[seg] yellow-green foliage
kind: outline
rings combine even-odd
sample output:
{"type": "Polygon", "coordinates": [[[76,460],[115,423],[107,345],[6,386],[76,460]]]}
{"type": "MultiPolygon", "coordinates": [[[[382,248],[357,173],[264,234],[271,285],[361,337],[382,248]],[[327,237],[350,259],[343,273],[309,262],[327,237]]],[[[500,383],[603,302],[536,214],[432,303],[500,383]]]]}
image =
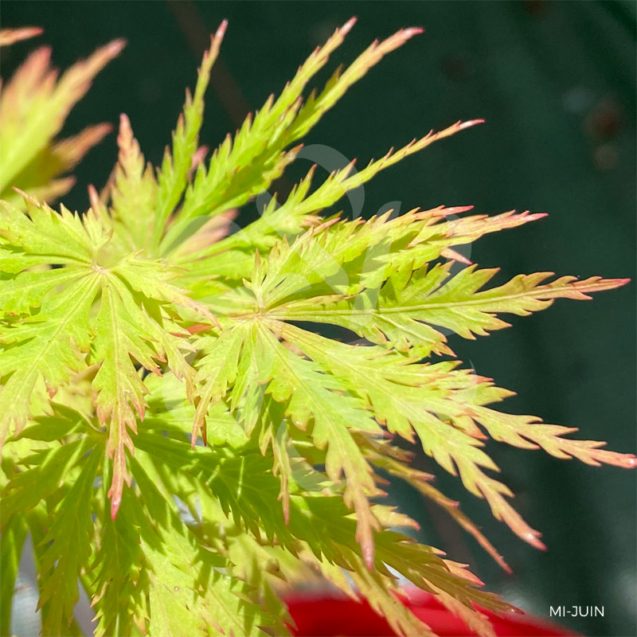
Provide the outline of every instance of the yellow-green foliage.
{"type": "MultiPolygon", "coordinates": [[[[58,71],[50,66],[51,48],[41,47],[29,55],[0,93],[0,198],[22,208],[22,198],[13,188],[21,189],[47,203],[65,194],[74,185],[74,177],[64,175],[77,164],[91,147],[98,143],[112,128],[108,123],[89,127],[75,136],[61,140],[57,138],[71,109],[87,92],[95,75],[112,59],[120,53],[124,45],[123,41],[117,40],[99,49],[88,59],[77,63],[57,79],[58,71]]],[[[0,47],[37,35],[41,30],[33,28],[0,31],[0,47]]]]}
{"type": "Polygon", "coordinates": [[[236,209],[266,191],[296,157],[302,136],[380,59],[420,31],[410,28],[373,45],[306,98],[306,86],[354,26],[351,20],[310,56],[277,98],[273,97],[203,163],[198,147],[205,89],[225,31],[225,22],[214,37],[160,168],[147,166],[127,117],[120,119],[119,158],[111,183],[100,196],[91,189],[91,209],[82,215],[52,210],[41,198],[62,193],[65,182],[53,178],[80,157],[93,133],[51,144],[70,106],[82,95],[95,72],[120,49],[109,45],[53,83],[46,51],[35,52],[2,95],[3,166],[0,211],[0,438],[4,443],[2,466],[2,634],[6,634],[18,560],[27,529],[35,539],[44,635],[79,634],[73,615],[80,581],[97,610],[97,636],[237,635],[285,634],[286,611],[279,593],[316,571],[349,594],[363,594],[400,635],[429,635],[431,631],[395,600],[396,575],[436,595],[485,637],[495,633],[472,604],[500,611],[511,609],[457,564],[393,529],[414,524],[405,516],[379,503],[379,471],[404,479],[451,514],[506,569],[505,561],[464,514],[409,463],[409,455],[390,442],[393,435],[418,444],[523,539],[540,548],[539,534],[512,508],[509,489],[492,475],[498,468],[484,450],[485,438],[588,463],[635,467],[635,457],[599,449],[602,443],[572,439],[573,430],[491,408],[510,394],[453,359],[453,337],[474,338],[507,326],[503,314],[526,315],[546,308],[559,298],[584,299],[591,292],[620,287],[626,280],[555,278],[549,273],[518,275],[502,285],[487,287],[495,272],[470,266],[452,274],[449,259],[460,258],[452,248],[544,216],[509,212],[496,216],[454,216],[470,209],[440,207],[354,221],[321,216],[347,193],[406,156],[478,122],[457,123],[387,154],[356,174],[349,166],[316,184],[311,170],[284,201],[271,200],[258,220],[239,231],[227,233],[236,209]],[[321,323],[344,328],[361,338],[357,346],[322,336],[321,323]],[[31,191],[19,203],[10,187],[31,191]]]}

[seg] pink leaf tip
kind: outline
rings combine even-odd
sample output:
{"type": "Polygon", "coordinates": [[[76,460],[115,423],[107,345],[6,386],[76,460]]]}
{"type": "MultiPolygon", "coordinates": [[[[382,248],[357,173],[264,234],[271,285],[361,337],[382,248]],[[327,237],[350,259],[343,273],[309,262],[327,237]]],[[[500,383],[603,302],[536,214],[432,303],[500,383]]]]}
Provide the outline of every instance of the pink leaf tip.
{"type": "Polygon", "coordinates": [[[105,48],[107,53],[109,57],[115,57],[120,54],[123,49],[125,48],[127,43],[125,39],[120,38],[113,41],[108,44],[105,48]]]}
{"type": "Polygon", "coordinates": [[[215,34],[215,39],[219,40],[223,39],[224,36],[228,25],[228,20],[224,19],[219,26],[215,34]]]}
{"type": "Polygon", "coordinates": [[[14,186],[12,188],[14,191],[25,199],[33,200],[32,199],[32,197],[18,187],[14,186]]]}
{"type": "Polygon", "coordinates": [[[460,214],[474,209],[473,204],[468,206],[455,206],[443,209],[444,215],[456,214],[460,214]]]}
{"type": "Polygon", "coordinates": [[[405,40],[407,40],[415,36],[423,33],[424,31],[425,30],[421,27],[412,27],[403,30],[403,35],[405,40]]]}
{"type": "Polygon", "coordinates": [[[539,539],[539,533],[530,531],[521,535],[522,539],[529,543],[533,547],[540,550],[545,551],[547,550],[547,546],[539,539]]]}
{"type": "Polygon", "coordinates": [[[358,19],[355,15],[354,17],[351,18],[341,27],[340,31],[343,36],[348,34],[349,32],[353,27],[356,23],[358,19]]]}
{"type": "Polygon", "coordinates": [[[464,122],[462,122],[458,125],[458,129],[463,130],[483,123],[486,121],[483,119],[475,119],[477,120],[472,120],[464,122]]]}

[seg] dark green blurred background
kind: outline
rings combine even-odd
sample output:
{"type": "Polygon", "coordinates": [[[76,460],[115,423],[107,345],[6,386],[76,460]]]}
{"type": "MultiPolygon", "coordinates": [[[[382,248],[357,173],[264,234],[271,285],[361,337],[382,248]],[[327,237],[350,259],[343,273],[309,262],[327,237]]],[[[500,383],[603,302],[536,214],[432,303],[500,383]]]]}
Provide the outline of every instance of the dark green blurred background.
{"type": "MultiPolygon", "coordinates": [[[[55,64],[65,67],[114,37],[126,37],[129,47],[101,75],[68,120],[68,132],[99,121],[115,122],[126,111],[148,160],[158,163],[209,35],[224,17],[230,22],[207,107],[202,142],[214,146],[272,92],[280,90],[311,50],[353,14],[360,20],[332,64],[350,61],[373,40],[406,26],[423,26],[427,31],[375,67],[311,133],[307,144],[324,144],[364,163],[413,138],[461,119],[486,118],[487,124],[442,142],[380,175],[365,190],[365,217],[392,201],[403,212],[415,206],[474,204],[478,212],[491,214],[515,208],[549,212],[549,219],[479,241],[470,258],[486,267],[501,266],[504,276],[539,270],[582,276],[631,277],[635,275],[636,156],[635,151],[635,42],[636,4],[632,2],[253,2],[3,2],[1,6],[2,26],[42,25],[47,33],[38,41],[52,44],[55,64]]],[[[596,469],[494,444],[491,450],[517,496],[517,507],[532,525],[542,530],[549,550],[542,554],[526,546],[502,525],[492,520],[484,503],[464,493],[450,477],[441,476],[439,485],[462,502],[515,569],[509,577],[485,557],[475,543],[412,493],[395,490],[395,499],[423,524],[426,540],[448,551],[451,558],[470,563],[487,585],[530,612],[548,617],[550,606],[604,606],[605,617],[562,621],[590,636],[629,637],[637,635],[636,474],[612,468],[596,469]]],[[[593,303],[558,302],[551,310],[531,318],[513,320],[514,327],[475,342],[453,341],[460,358],[519,394],[504,406],[512,412],[538,414],[548,422],[580,427],[582,437],[608,440],[613,450],[636,451],[635,377],[635,284],[597,296],[593,303]]],[[[86,209],[86,184],[104,184],[117,155],[113,134],[77,169],[78,185],[65,200],[69,208],[86,209]]],[[[27,41],[3,53],[3,76],[7,75],[35,44],[27,41]]],[[[422,467],[434,468],[421,457],[422,467]]]]}

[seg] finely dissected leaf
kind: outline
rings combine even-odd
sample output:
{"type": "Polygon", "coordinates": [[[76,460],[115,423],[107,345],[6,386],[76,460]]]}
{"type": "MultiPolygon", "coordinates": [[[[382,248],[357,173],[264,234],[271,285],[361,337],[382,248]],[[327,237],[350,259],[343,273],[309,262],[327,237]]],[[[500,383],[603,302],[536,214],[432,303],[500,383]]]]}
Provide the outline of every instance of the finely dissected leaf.
{"type": "Polygon", "coordinates": [[[347,572],[348,578],[344,577],[344,571],[328,562],[313,560],[314,565],[327,580],[347,594],[357,599],[357,595],[353,591],[352,584],[358,594],[363,597],[377,613],[387,618],[390,625],[397,634],[407,637],[431,636],[435,635],[427,625],[416,617],[402,602],[398,595],[399,590],[391,578],[378,572],[370,572],[364,565],[361,560],[352,560],[358,567],[354,572],[347,572]]]}
{"type": "Polygon", "coordinates": [[[16,514],[25,513],[37,506],[39,502],[54,494],[64,483],[72,469],[77,466],[85,454],[89,452],[93,446],[90,440],[82,438],[63,445],[53,446],[48,450],[42,450],[25,458],[24,464],[34,466],[30,469],[17,473],[3,489],[3,505],[0,515],[1,527],[5,526],[16,514]]]}
{"type": "Polygon", "coordinates": [[[550,283],[542,284],[552,273],[520,275],[503,285],[489,290],[479,291],[495,274],[497,270],[476,270],[472,265],[451,278],[448,263],[412,272],[412,265],[401,268],[380,287],[367,289],[361,294],[344,298],[340,295],[323,296],[306,301],[294,301],[277,309],[275,315],[286,319],[330,323],[343,326],[376,343],[389,345],[403,352],[414,346],[421,346],[420,352],[450,353],[445,335],[439,328],[450,330],[466,338],[473,338],[510,325],[497,317],[500,312],[524,315],[547,308],[558,298],[587,299],[587,293],[615,288],[625,284],[627,279],[604,279],[594,277],[581,281],[573,277],[562,277],[550,283]]]}
{"type": "Polygon", "coordinates": [[[0,538],[0,558],[2,565],[0,573],[0,634],[7,635],[11,634],[11,619],[12,601],[22,553],[24,544],[28,531],[28,526],[23,516],[17,515],[3,528],[0,538]]]}
{"type": "Polygon", "coordinates": [[[123,225],[127,232],[120,231],[120,235],[129,237],[132,249],[139,249],[148,245],[152,233],[155,211],[155,202],[157,194],[157,187],[151,165],[146,166],[144,157],[141,153],[138,142],[133,136],[132,128],[127,116],[122,114],[120,118],[120,126],[118,140],[119,154],[111,194],[112,210],[112,217],[115,223],[123,225]]]}
{"type": "Polygon", "coordinates": [[[445,509],[454,520],[469,533],[475,537],[478,542],[504,570],[510,574],[511,570],[506,562],[491,543],[478,528],[459,508],[460,503],[447,497],[431,484],[435,476],[420,471],[408,465],[409,457],[403,452],[397,448],[388,449],[387,444],[380,448],[369,445],[365,451],[367,456],[373,464],[385,470],[391,475],[401,478],[415,488],[426,497],[445,509]]]}
{"type": "Polygon", "coordinates": [[[0,332],[0,341],[9,345],[2,354],[0,365],[0,376],[10,375],[0,393],[0,444],[5,440],[13,421],[18,432],[23,428],[30,414],[31,397],[40,378],[44,378],[50,393],[54,393],[58,386],[67,380],[70,372],[77,370],[80,365],[80,359],[74,345],[81,349],[88,347],[89,311],[98,288],[95,275],[77,276],[73,291],[52,300],[33,320],[26,319],[16,325],[11,325],[0,332]]]}
{"type": "MultiPolygon", "coordinates": [[[[280,506],[276,506],[277,492],[276,479],[265,470],[269,461],[257,456],[246,456],[239,462],[232,460],[216,461],[213,480],[210,485],[212,492],[219,496],[232,512],[251,526],[258,520],[286,547],[291,533],[306,542],[315,554],[329,561],[334,560],[345,568],[353,570],[364,563],[353,532],[356,525],[339,497],[332,498],[291,496],[289,523],[285,524],[280,506]],[[239,495],[248,493],[252,496],[248,499],[239,495]]],[[[389,577],[384,563],[394,568],[418,585],[428,582],[458,594],[465,604],[470,599],[492,609],[501,610],[509,607],[493,597],[475,590],[476,581],[452,572],[432,549],[418,545],[404,536],[388,531],[377,533],[376,568],[389,577]]],[[[170,461],[177,470],[189,471],[199,464],[186,444],[177,445],[160,442],[165,449],[169,446],[178,451],[177,446],[181,447],[180,456],[170,461]]],[[[155,458],[169,457],[155,446],[152,452],[155,458]]],[[[150,450],[146,443],[149,439],[140,435],[140,446],[150,450]]]]}
{"type": "Polygon", "coordinates": [[[287,403],[286,410],[293,424],[305,430],[312,418],[313,441],[320,450],[327,446],[326,473],[333,480],[338,480],[343,473],[347,484],[344,497],[346,504],[356,510],[358,523],[357,536],[362,546],[366,562],[371,565],[373,561],[373,530],[380,528],[367,499],[379,493],[375,486],[371,469],[353,439],[350,429],[376,435],[381,431],[369,414],[350,397],[341,392],[344,388],[335,379],[321,373],[311,362],[302,359],[280,345],[271,333],[263,332],[259,335],[258,346],[261,356],[259,363],[259,378],[261,382],[269,381],[267,390],[275,400],[287,403]]]}
{"type": "MultiPolygon", "coordinates": [[[[91,209],[81,216],[61,207],[59,214],[36,199],[56,197],[72,184],[62,176],[108,129],[98,125],[64,141],[53,142],[70,107],[84,94],[93,75],[122,48],[118,41],[69,71],[56,85],[45,48],[33,54],[1,95],[0,202],[0,443],[6,440],[0,477],[3,574],[2,606],[10,606],[19,554],[27,526],[33,536],[45,633],[82,634],[73,615],[80,580],[96,610],[96,636],[287,635],[280,587],[323,577],[354,599],[363,595],[399,636],[433,634],[400,601],[401,580],[433,594],[482,637],[493,637],[493,629],[475,605],[500,613],[514,610],[460,565],[394,529],[418,525],[393,507],[377,503],[384,473],[405,480],[446,511],[506,569],[504,559],[457,506],[430,483],[433,477],[409,466],[409,454],[391,443],[391,435],[415,442],[445,470],[459,477],[469,492],[486,500],[495,516],[536,547],[543,547],[538,535],[510,505],[511,490],[489,472],[498,470],[484,447],[487,439],[589,463],[635,467],[635,457],[602,449],[603,443],[569,438],[575,428],[546,424],[536,417],[496,412],[491,406],[512,394],[454,361],[434,359],[437,354],[452,355],[451,336],[474,338],[506,326],[501,314],[526,315],[549,307],[556,298],[586,299],[589,293],[622,286],[627,280],[523,275],[487,289],[496,270],[480,270],[455,249],[490,233],[538,220],[543,214],[464,215],[471,207],[438,207],[350,221],[322,214],[349,192],[407,156],[481,121],[458,123],[388,153],[357,173],[352,163],[318,183],[313,167],[282,201],[272,196],[259,219],[236,232],[232,224],[241,206],[265,192],[297,156],[299,139],[374,65],[421,30],[407,29],[372,45],[348,67],[335,73],[322,90],[303,94],[355,23],[351,19],[309,57],[289,84],[221,144],[206,163],[200,140],[205,90],[227,25],[224,21],[212,40],[160,168],[147,164],[126,115],[120,119],[118,164],[102,193],[89,189],[91,209]],[[356,347],[316,333],[321,325],[343,328],[361,339],[356,347]]],[[[0,45],[34,34],[2,31],[0,45]]],[[[2,613],[2,628],[8,630],[10,615],[2,613]]]]}
{"type": "Polygon", "coordinates": [[[476,609],[470,608],[464,605],[460,602],[452,595],[442,590],[438,590],[434,588],[434,592],[437,596],[438,600],[452,613],[461,618],[468,628],[481,637],[496,637],[496,632],[488,617],[476,609]]]}
{"type": "MultiPolygon", "coordinates": [[[[27,518],[31,540],[33,547],[33,555],[36,569],[40,570],[44,553],[46,552],[47,548],[43,543],[47,530],[47,512],[45,506],[40,506],[31,512],[27,518]]],[[[81,629],[74,617],[67,622],[62,623],[59,630],[56,634],[62,637],[84,637],[84,633],[81,629]]],[[[46,623],[51,603],[50,601],[44,604],[40,611],[40,615],[43,623],[46,623]]],[[[47,634],[42,631],[43,635],[47,634]]]]}
{"type": "Polygon", "coordinates": [[[186,335],[163,310],[163,304],[170,303],[213,318],[208,312],[179,289],[168,282],[174,274],[155,263],[133,255],[122,258],[120,248],[95,215],[87,215],[81,220],[64,209],[60,216],[46,206],[27,200],[29,216],[3,203],[0,231],[10,256],[2,259],[0,266],[9,276],[0,295],[5,294],[5,312],[24,315],[0,327],[0,343],[7,344],[0,363],[0,375],[8,378],[0,395],[2,439],[8,434],[12,423],[16,424],[16,434],[24,426],[31,412],[32,396],[43,381],[51,395],[69,379],[70,374],[86,367],[85,354],[91,346],[90,363],[101,365],[92,383],[98,394],[96,401],[98,419],[103,423],[111,422],[109,450],[116,464],[113,491],[114,513],[127,475],[124,447],[133,448],[126,428],[135,429],[135,413],[141,416],[144,410],[144,386],[132,360],[159,374],[158,361],[166,361],[178,377],[191,384],[193,372],[185,360],[182,350],[191,347],[181,338],[186,335]],[[59,269],[25,270],[34,265],[65,265],[59,269]],[[92,308],[99,294],[99,310],[92,314],[92,308]]]}
{"type": "Polygon", "coordinates": [[[426,366],[405,366],[405,359],[391,366],[391,357],[385,358],[382,351],[373,353],[364,348],[354,348],[345,345],[321,343],[321,338],[288,325],[280,326],[281,334],[293,342],[330,371],[340,377],[372,406],[377,419],[385,424],[389,431],[412,441],[414,430],[422,442],[424,451],[431,456],[445,469],[454,475],[459,472],[465,485],[473,494],[487,499],[495,515],[509,524],[513,530],[532,543],[541,546],[536,534],[510,506],[502,495],[513,495],[503,484],[485,474],[483,468],[497,470],[497,466],[480,448],[483,442],[445,423],[449,408],[442,399],[445,395],[435,384],[437,373],[426,366]]]}
{"type": "Polygon", "coordinates": [[[71,266],[90,265],[97,251],[108,240],[105,231],[101,230],[91,215],[85,216],[83,220],[62,207],[60,214],[56,214],[51,208],[30,198],[25,198],[28,216],[9,204],[3,203],[0,218],[0,234],[7,252],[1,262],[4,272],[16,273],[36,265],[64,265],[71,266]]]}
{"type": "Polygon", "coordinates": [[[41,151],[26,168],[21,171],[15,178],[12,183],[14,190],[4,192],[2,196],[5,200],[19,207],[23,204],[20,194],[15,189],[27,192],[40,200],[50,202],[58,199],[65,194],[75,183],[75,176],[59,176],[74,168],[82,159],[87,152],[96,145],[111,131],[112,127],[107,123],[88,127],[78,134],[54,143],[41,151]]]}
{"type": "MultiPolygon", "coordinates": [[[[245,328],[240,326],[223,331],[217,339],[211,339],[211,346],[197,368],[197,375],[195,381],[199,386],[197,390],[198,403],[194,419],[192,442],[193,448],[196,442],[198,432],[203,428],[210,406],[218,403],[225,396],[228,384],[233,383],[236,377],[238,363],[245,335],[245,328]]],[[[197,343],[202,348],[206,348],[206,336],[197,343]]],[[[203,435],[206,436],[206,428],[203,435]]]]}
{"type": "MultiPolygon", "coordinates": [[[[132,453],[134,444],[127,430],[136,431],[136,417],[143,418],[145,410],[144,396],[146,389],[133,361],[141,365],[146,370],[159,374],[158,361],[166,361],[176,376],[189,382],[190,370],[181,352],[179,339],[171,332],[172,326],[169,321],[163,326],[161,317],[150,314],[142,304],[145,297],[140,298],[132,292],[118,276],[105,277],[102,289],[101,305],[96,324],[97,332],[91,359],[102,364],[93,382],[93,386],[99,393],[96,401],[97,415],[101,423],[110,422],[108,452],[114,463],[113,483],[109,493],[112,498],[112,515],[116,516],[124,483],[130,481],[126,468],[126,447],[132,453]]],[[[164,274],[151,268],[144,268],[143,262],[135,276],[129,275],[134,263],[114,269],[116,273],[130,277],[125,281],[149,294],[149,299],[169,298],[179,305],[195,306],[193,302],[169,284],[162,285],[164,274]]]]}
{"type": "MultiPolygon", "coordinates": [[[[76,137],[57,142],[52,141],[61,129],[70,110],[86,93],[94,77],[108,62],[119,54],[124,46],[123,40],[116,40],[98,50],[89,58],[68,69],[56,83],[57,72],[49,66],[51,49],[46,46],[33,52],[3,89],[0,98],[0,118],[2,125],[0,132],[0,198],[20,204],[20,200],[14,197],[10,187],[16,186],[44,199],[53,199],[65,193],[75,183],[73,178],[56,178],[70,170],[90,148],[101,140],[111,127],[104,125],[87,129],[76,137]]],[[[25,28],[17,30],[3,30],[0,34],[0,45],[7,44],[38,34],[40,29],[25,28]]]]}
{"type": "MultiPolygon", "coordinates": [[[[476,603],[496,611],[510,610],[511,606],[502,601],[496,596],[478,590],[480,582],[442,559],[436,550],[416,543],[410,538],[394,531],[385,529],[376,534],[375,569],[391,579],[391,568],[420,588],[427,590],[433,585],[452,594],[464,604],[476,603]]],[[[335,553],[343,567],[353,571],[364,570],[356,567],[356,560],[362,560],[352,532],[356,524],[338,502],[338,498],[316,497],[300,499],[292,496],[291,524],[299,535],[305,534],[304,539],[316,554],[321,555],[320,547],[325,546],[325,559],[332,560],[335,553]]]]}
{"type": "Polygon", "coordinates": [[[157,531],[151,527],[146,518],[139,517],[142,547],[149,570],[150,633],[154,635],[207,634],[210,627],[222,634],[232,634],[238,637],[250,637],[263,634],[259,627],[267,624],[267,619],[257,604],[248,598],[246,587],[223,572],[225,561],[218,555],[199,546],[184,523],[180,521],[174,510],[143,468],[136,461],[133,465],[135,478],[139,483],[147,510],[165,531],[157,531]]]}
{"type": "Polygon", "coordinates": [[[295,78],[287,85],[277,100],[272,95],[254,119],[249,118],[233,140],[229,136],[212,157],[208,171],[201,165],[192,187],[187,193],[180,219],[188,219],[203,214],[214,214],[224,198],[228,208],[235,204],[229,203],[234,192],[236,198],[245,200],[260,190],[265,190],[272,180],[293,157],[284,153],[284,147],[300,136],[290,137],[286,132],[293,122],[300,106],[302,93],[308,82],[327,62],[331,53],[342,43],[344,37],[353,25],[353,20],[345,25],[336,31],[324,46],[316,50],[299,70],[295,78]],[[257,184],[249,183],[256,180],[257,184]]]}
{"type": "MultiPolygon", "coordinates": [[[[339,201],[349,191],[359,187],[371,179],[380,171],[393,165],[405,157],[421,150],[438,140],[452,135],[481,121],[460,122],[437,133],[431,132],[420,140],[414,140],[403,148],[395,152],[391,149],[381,160],[373,161],[363,170],[353,173],[353,163],[341,170],[334,171],[315,191],[308,195],[315,169],[312,167],[305,178],[295,188],[284,203],[280,207],[274,197],[265,209],[260,219],[226,239],[197,251],[192,251],[182,260],[189,263],[198,258],[200,268],[207,264],[214,268],[218,255],[231,248],[271,248],[279,237],[299,235],[306,226],[315,222],[317,218],[315,214],[339,201]]],[[[411,215],[406,215],[392,224],[405,226],[411,215]]]]}
{"type": "MultiPolygon", "coordinates": [[[[312,126],[322,117],[323,113],[334,105],[354,83],[361,79],[365,74],[387,54],[398,48],[414,36],[422,33],[422,28],[415,27],[401,30],[383,41],[374,41],[345,71],[337,70],[320,93],[313,92],[310,97],[301,109],[298,117],[295,121],[291,136],[297,138],[307,133],[312,126]]],[[[351,19],[341,30],[342,35],[346,33],[354,23],[351,19]]]]}
{"type": "Polygon", "coordinates": [[[4,440],[13,421],[18,432],[25,424],[30,413],[31,396],[41,378],[45,380],[49,393],[54,393],[60,385],[68,379],[70,372],[78,370],[81,364],[81,352],[87,350],[90,339],[89,312],[99,288],[98,274],[91,268],[91,259],[100,242],[101,237],[96,241],[87,230],[92,222],[89,217],[84,224],[65,210],[59,216],[46,206],[37,206],[29,203],[29,217],[5,203],[0,213],[0,234],[11,249],[11,255],[0,260],[0,268],[10,274],[3,287],[6,312],[27,314],[25,318],[0,325],[0,342],[5,345],[0,362],[0,375],[8,379],[0,392],[1,420],[0,443],[4,440]],[[20,272],[26,268],[46,263],[67,265],[65,269],[20,272]],[[52,294],[63,283],[65,292],[57,295],[52,294]],[[28,315],[30,307],[40,308],[32,316],[28,315]]]}
{"type": "Polygon", "coordinates": [[[141,417],[144,413],[144,386],[131,357],[146,368],[159,373],[154,357],[155,353],[139,330],[139,324],[135,321],[144,315],[139,312],[134,316],[128,311],[136,305],[124,301],[128,292],[114,279],[103,288],[103,297],[97,321],[97,336],[95,340],[95,359],[103,361],[93,383],[99,393],[97,401],[98,417],[102,423],[111,421],[108,450],[114,464],[113,481],[109,495],[112,499],[112,514],[114,518],[120,504],[124,481],[131,483],[126,467],[125,448],[133,450],[133,443],[128,433],[129,428],[136,432],[136,413],[141,417]]]}
{"type": "MultiPolygon", "coordinates": [[[[313,315],[309,320],[322,321],[329,308],[317,314],[310,309],[317,304],[351,301],[342,311],[346,314],[352,303],[362,304],[369,295],[375,302],[385,279],[392,277],[403,283],[419,267],[442,256],[449,246],[467,243],[489,232],[522,224],[544,216],[507,213],[495,218],[474,217],[453,221],[446,221],[446,216],[469,209],[439,207],[428,211],[415,210],[394,219],[387,213],[368,221],[340,222],[330,221],[310,230],[292,242],[278,240],[265,244],[271,251],[265,264],[257,268],[254,262],[241,260],[241,252],[233,247],[246,248],[250,243],[244,243],[246,236],[259,221],[207,250],[229,250],[194,262],[193,276],[240,278],[249,275],[248,266],[253,263],[250,289],[254,290],[260,304],[272,308],[269,314],[292,318],[298,315],[302,321],[313,315]],[[366,295],[356,296],[365,286],[369,289],[366,295]]],[[[212,298],[213,307],[222,302],[228,310],[244,290],[237,288],[212,298]]],[[[335,315],[334,324],[345,320],[335,315]]]]}
{"type": "Polygon", "coordinates": [[[199,72],[194,97],[187,91],[183,115],[180,116],[173,138],[172,156],[167,148],[161,170],[158,176],[159,189],[157,194],[156,213],[153,222],[152,244],[158,243],[166,222],[182,195],[187,184],[188,175],[192,168],[193,161],[197,148],[199,131],[203,120],[204,96],[209,80],[211,69],[218,55],[219,50],[227,25],[225,20],[211,39],[210,49],[205,53],[199,72]]]}
{"type": "Polygon", "coordinates": [[[312,93],[304,104],[302,93],[309,80],[325,65],[334,49],[340,45],[355,22],[350,20],[330,38],[324,46],[318,49],[299,70],[294,80],[287,85],[277,100],[272,96],[253,118],[249,117],[233,140],[228,136],[212,157],[207,171],[200,165],[192,188],[187,191],[183,208],[176,220],[175,228],[168,233],[164,241],[164,248],[167,252],[177,246],[188,220],[203,214],[215,215],[242,204],[261,192],[265,191],[274,180],[281,175],[287,165],[295,159],[298,147],[286,150],[291,144],[303,137],[349,88],[388,53],[397,48],[422,30],[406,28],[381,43],[376,42],[355,60],[342,74],[337,71],[320,94],[312,93]]]}
{"type": "Polygon", "coordinates": [[[48,602],[47,611],[43,618],[43,633],[53,635],[60,634],[63,622],[69,623],[72,618],[75,605],[79,599],[78,578],[88,561],[91,551],[91,498],[96,471],[102,458],[100,453],[94,450],[84,462],[80,473],[72,487],[61,501],[52,517],[52,522],[42,542],[49,544],[41,557],[39,566],[40,580],[40,591],[39,608],[48,602]]]}
{"type": "Polygon", "coordinates": [[[100,545],[92,565],[91,575],[87,578],[92,598],[91,602],[96,611],[96,637],[106,637],[119,634],[141,635],[147,616],[148,602],[145,593],[147,577],[144,571],[143,555],[139,533],[135,527],[135,518],[133,512],[133,496],[128,489],[123,495],[119,512],[116,520],[111,520],[105,509],[100,530],[100,545]]]}
{"type": "Polygon", "coordinates": [[[369,347],[358,348],[333,342],[290,325],[274,325],[282,337],[298,346],[325,369],[341,379],[351,390],[372,406],[377,419],[385,424],[388,430],[411,441],[413,429],[420,438],[424,450],[449,472],[455,475],[457,470],[467,489],[477,496],[486,498],[495,516],[504,521],[521,537],[537,547],[542,547],[537,532],[527,525],[504,497],[513,495],[506,486],[486,474],[483,469],[497,470],[497,465],[480,449],[484,436],[475,423],[483,425],[493,439],[520,447],[535,448],[539,445],[553,455],[564,458],[576,457],[589,464],[607,463],[628,468],[635,466],[635,457],[597,449],[602,443],[564,439],[561,435],[574,431],[568,428],[536,424],[540,419],[499,413],[485,407],[489,403],[500,400],[509,393],[493,387],[491,383],[464,370],[455,370],[448,364],[428,365],[414,364],[399,356],[369,347]]]}

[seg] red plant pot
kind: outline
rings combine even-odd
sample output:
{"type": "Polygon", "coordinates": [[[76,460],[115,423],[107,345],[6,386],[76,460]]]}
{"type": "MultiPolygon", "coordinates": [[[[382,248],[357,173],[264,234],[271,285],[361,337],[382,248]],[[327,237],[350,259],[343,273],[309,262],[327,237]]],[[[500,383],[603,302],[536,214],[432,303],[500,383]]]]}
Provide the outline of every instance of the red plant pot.
{"type": "MultiPolygon", "coordinates": [[[[395,635],[385,620],[374,612],[366,602],[357,602],[347,598],[298,593],[286,598],[286,602],[295,625],[292,629],[293,634],[298,637],[390,637],[395,635]]],[[[470,630],[464,622],[450,612],[431,595],[419,591],[410,593],[406,605],[440,637],[474,637],[475,633],[470,630]]],[[[577,634],[557,625],[525,615],[507,614],[500,617],[489,611],[481,609],[492,621],[496,635],[500,637],[545,637],[554,636],[577,637],[577,634]]]]}

